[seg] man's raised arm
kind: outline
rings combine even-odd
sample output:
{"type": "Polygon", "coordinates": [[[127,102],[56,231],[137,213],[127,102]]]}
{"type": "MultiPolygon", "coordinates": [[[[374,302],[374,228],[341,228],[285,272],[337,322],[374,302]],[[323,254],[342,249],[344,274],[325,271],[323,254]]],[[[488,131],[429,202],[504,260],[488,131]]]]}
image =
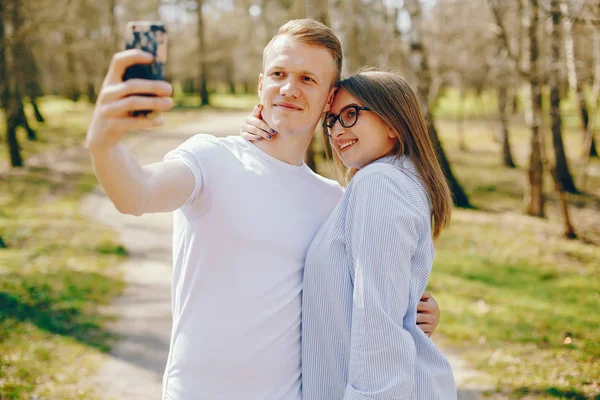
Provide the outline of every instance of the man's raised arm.
{"type": "Polygon", "coordinates": [[[132,65],[152,62],[153,56],[149,53],[134,49],[116,53],[112,60],[97,100],[86,138],[86,146],[90,154],[97,178],[118,210],[123,213],[137,215],[152,212],[163,212],[172,211],[182,206],[194,190],[195,180],[193,173],[183,163],[176,161],[168,161],[142,166],[120,142],[124,134],[128,131],[161,126],[163,122],[159,116],[135,117],[130,116],[130,111],[141,110],[149,110],[158,113],[172,109],[172,87],[168,82],[136,79],[125,81],[122,78],[126,68],[132,65]]]}

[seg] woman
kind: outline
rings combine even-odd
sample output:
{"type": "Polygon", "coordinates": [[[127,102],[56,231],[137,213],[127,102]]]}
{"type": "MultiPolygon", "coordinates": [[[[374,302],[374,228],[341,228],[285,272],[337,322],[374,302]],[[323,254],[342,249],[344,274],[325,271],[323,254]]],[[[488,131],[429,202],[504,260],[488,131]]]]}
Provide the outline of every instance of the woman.
{"type": "Polygon", "coordinates": [[[303,394],[304,400],[367,399],[456,399],[456,389],[450,365],[426,334],[416,325],[417,305],[426,287],[433,261],[433,240],[449,222],[452,202],[449,188],[439,164],[414,92],[403,78],[391,72],[368,71],[353,75],[341,81],[329,114],[325,117],[324,126],[335,158],[344,164],[349,182],[345,195],[312,242],[305,261],[303,304],[303,394]]]}

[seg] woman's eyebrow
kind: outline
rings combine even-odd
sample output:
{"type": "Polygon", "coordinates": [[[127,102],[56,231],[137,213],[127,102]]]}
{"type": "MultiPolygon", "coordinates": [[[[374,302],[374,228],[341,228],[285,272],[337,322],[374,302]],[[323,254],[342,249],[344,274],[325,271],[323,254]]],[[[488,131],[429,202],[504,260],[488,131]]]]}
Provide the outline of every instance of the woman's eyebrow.
{"type": "Polygon", "coordinates": [[[361,107],[360,105],[354,102],[352,103],[350,103],[341,108],[341,110],[339,111],[341,111],[347,108],[352,106],[361,107]]]}

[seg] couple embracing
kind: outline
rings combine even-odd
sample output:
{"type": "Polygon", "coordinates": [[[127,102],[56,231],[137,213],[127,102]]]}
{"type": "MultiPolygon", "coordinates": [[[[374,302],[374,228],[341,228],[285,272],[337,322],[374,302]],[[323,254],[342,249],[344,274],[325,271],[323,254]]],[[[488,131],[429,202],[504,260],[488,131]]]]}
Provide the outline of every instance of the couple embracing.
{"type": "Polygon", "coordinates": [[[286,22],[265,48],[258,88],[260,103],[242,126],[241,135],[221,138],[199,133],[168,153],[162,162],[141,166],[119,141],[128,130],[161,125],[159,117],[129,117],[131,110],[166,111],[172,107],[172,87],[165,82],[137,80],[121,81],[124,70],[131,65],[152,62],[152,57],[136,49],[115,54],[101,91],[87,135],[87,145],[97,177],[119,211],[135,215],[174,211],[172,308],[173,322],[169,355],[163,381],[163,399],[350,400],[408,399],[421,400],[457,399],[451,366],[429,338],[439,320],[439,308],[425,290],[433,262],[433,240],[449,222],[452,200],[413,90],[399,75],[378,71],[363,72],[341,79],[342,51],[340,42],[328,27],[309,19],[286,22]],[[349,182],[346,188],[311,171],[302,160],[321,119],[336,162],[349,182]]]}

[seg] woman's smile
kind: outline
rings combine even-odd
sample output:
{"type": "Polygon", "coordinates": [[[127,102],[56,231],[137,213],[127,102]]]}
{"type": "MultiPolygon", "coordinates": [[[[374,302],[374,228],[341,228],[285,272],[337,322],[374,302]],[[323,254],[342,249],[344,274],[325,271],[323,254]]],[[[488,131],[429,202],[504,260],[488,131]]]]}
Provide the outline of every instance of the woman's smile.
{"type": "Polygon", "coordinates": [[[346,150],[353,145],[358,142],[358,139],[352,139],[346,141],[338,142],[339,147],[341,152],[345,151],[346,150]]]}

